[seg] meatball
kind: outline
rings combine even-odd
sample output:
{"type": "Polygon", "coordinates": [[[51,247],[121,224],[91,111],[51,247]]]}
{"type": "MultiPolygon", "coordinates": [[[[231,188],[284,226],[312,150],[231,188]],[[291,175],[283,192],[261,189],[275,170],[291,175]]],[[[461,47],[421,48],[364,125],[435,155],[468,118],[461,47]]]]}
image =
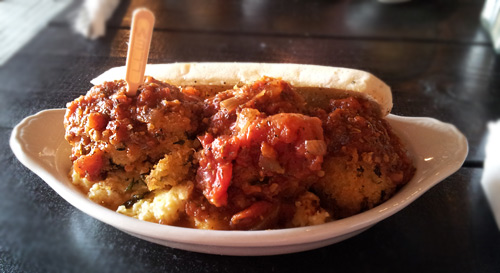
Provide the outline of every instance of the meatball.
{"type": "Polygon", "coordinates": [[[323,125],[328,151],[324,161],[323,168],[325,175],[313,187],[315,192],[320,196],[325,207],[329,209],[334,218],[343,218],[371,208],[381,203],[394,194],[397,189],[409,181],[413,175],[415,170],[405,148],[392,130],[390,126],[381,116],[375,105],[365,99],[349,97],[344,99],[332,100],[327,114],[321,110],[317,113],[323,120],[323,125]]]}
{"type": "Polygon", "coordinates": [[[139,174],[148,173],[155,163],[176,148],[177,144],[182,143],[193,135],[198,128],[199,122],[197,117],[201,115],[203,102],[198,97],[184,94],[179,88],[146,76],[144,84],[140,86],[136,96],[128,97],[125,92],[127,86],[125,81],[106,82],[101,85],[93,87],[86,95],[79,98],[68,104],[64,122],[66,130],[65,138],[72,146],[72,158],[74,168],[81,176],[93,181],[104,179],[109,171],[121,169],[132,174],[139,174]]]}

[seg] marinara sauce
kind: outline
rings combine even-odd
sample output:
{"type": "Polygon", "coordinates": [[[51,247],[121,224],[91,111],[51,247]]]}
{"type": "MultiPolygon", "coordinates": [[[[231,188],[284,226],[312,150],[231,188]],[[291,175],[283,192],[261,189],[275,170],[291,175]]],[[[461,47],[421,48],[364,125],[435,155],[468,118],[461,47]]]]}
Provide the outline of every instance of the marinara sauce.
{"type": "Polygon", "coordinates": [[[194,182],[194,188],[187,201],[179,223],[187,227],[196,222],[213,222],[212,229],[261,229],[289,227],[301,196],[316,195],[333,219],[345,217],[369,208],[385,200],[397,189],[409,181],[414,173],[414,168],[405,148],[382,116],[377,105],[366,99],[355,97],[332,99],[326,107],[309,107],[301,95],[286,82],[279,79],[265,77],[251,84],[233,88],[206,98],[194,87],[179,88],[148,77],[133,98],[125,95],[126,82],[122,81],[108,82],[93,88],[88,93],[69,104],[65,118],[66,138],[73,146],[72,155],[73,167],[81,176],[94,181],[102,179],[118,168],[133,175],[147,175],[158,161],[181,143],[194,143],[188,148],[195,151],[186,180],[194,182]]]}

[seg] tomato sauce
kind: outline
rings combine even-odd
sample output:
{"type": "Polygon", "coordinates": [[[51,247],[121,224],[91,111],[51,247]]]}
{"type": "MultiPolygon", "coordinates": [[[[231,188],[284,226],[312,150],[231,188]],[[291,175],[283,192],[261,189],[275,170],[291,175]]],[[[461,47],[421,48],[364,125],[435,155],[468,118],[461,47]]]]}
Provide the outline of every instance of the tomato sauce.
{"type": "Polygon", "coordinates": [[[333,210],[341,209],[334,196],[323,197],[321,191],[329,192],[329,185],[324,186],[325,178],[334,179],[339,174],[324,168],[324,162],[340,158],[347,162],[364,162],[376,176],[395,187],[400,187],[410,180],[414,172],[414,168],[405,148],[383,118],[377,105],[363,98],[349,97],[330,100],[326,107],[309,106],[301,95],[286,82],[279,79],[265,77],[253,83],[221,92],[207,98],[195,87],[178,88],[147,76],[144,86],[140,87],[136,97],[128,97],[125,93],[126,83],[122,81],[108,82],[91,89],[88,94],[70,103],[65,118],[66,138],[73,146],[72,157],[74,169],[83,177],[93,181],[103,179],[108,173],[118,169],[128,172],[132,175],[148,174],[155,163],[172,150],[175,145],[189,140],[195,153],[191,163],[192,169],[187,178],[195,183],[195,189],[185,206],[183,223],[215,222],[210,228],[223,229],[261,229],[287,227],[295,213],[298,197],[306,193],[314,192],[326,202],[326,207],[333,208],[330,215],[336,215],[333,210]]]}

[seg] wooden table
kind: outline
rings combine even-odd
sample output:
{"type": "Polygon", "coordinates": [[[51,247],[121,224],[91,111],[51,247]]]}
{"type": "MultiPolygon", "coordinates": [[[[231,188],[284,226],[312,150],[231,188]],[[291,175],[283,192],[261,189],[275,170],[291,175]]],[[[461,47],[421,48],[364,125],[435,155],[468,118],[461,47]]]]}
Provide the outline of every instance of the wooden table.
{"type": "Polygon", "coordinates": [[[0,164],[0,272],[309,272],[341,270],[351,272],[500,272],[500,235],[480,185],[487,121],[500,118],[500,58],[496,56],[486,32],[480,27],[479,16],[484,1],[465,0],[455,1],[416,1],[394,5],[381,4],[373,0],[343,1],[222,1],[154,1],[123,1],[109,22],[106,37],[91,42],[74,33],[62,15],[56,19],[0,69],[0,164]],[[394,115],[432,117],[456,125],[468,138],[470,149],[466,162],[460,170],[436,186],[402,211],[355,237],[334,245],[302,253],[261,257],[232,257],[193,253],[157,245],[130,236],[92,218],[72,207],[39,178],[24,167],[16,160],[7,143],[13,127],[23,118],[47,108],[60,108],[89,89],[91,79],[113,66],[124,65],[132,10],[140,6],[146,6],[155,12],[157,18],[149,63],[208,61],[286,62],[348,67],[370,71],[392,86],[394,97],[394,115]]]}

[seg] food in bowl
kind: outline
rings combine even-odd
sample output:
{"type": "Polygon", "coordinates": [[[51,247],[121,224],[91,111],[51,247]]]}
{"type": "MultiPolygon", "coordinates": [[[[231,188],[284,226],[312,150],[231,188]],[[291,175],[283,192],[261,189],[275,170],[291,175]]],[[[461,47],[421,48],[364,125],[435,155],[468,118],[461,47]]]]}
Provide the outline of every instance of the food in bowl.
{"type": "Polygon", "coordinates": [[[72,159],[71,179],[91,200],[125,215],[156,223],[203,229],[244,230],[287,228],[320,224],[350,216],[371,208],[385,201],[410,180],[415,170],[407,150],[383,118],[392,108],[390,89],[380,80],[368,73],[355,70],[312,66],[257,64],[171,64],[165,71],[174,69],[177,73],[161,72],[169,75],[183,73],[182,83],[147,77],[135,96],[126,96],[126,82],[122,80],[107,81],[95,86],[85,95],[68,104],[65,117],[66,139],[72,146],[72,159]],[[318,73],[330,75],[330,84],[325,86],[312,76],[318,73]]]}

